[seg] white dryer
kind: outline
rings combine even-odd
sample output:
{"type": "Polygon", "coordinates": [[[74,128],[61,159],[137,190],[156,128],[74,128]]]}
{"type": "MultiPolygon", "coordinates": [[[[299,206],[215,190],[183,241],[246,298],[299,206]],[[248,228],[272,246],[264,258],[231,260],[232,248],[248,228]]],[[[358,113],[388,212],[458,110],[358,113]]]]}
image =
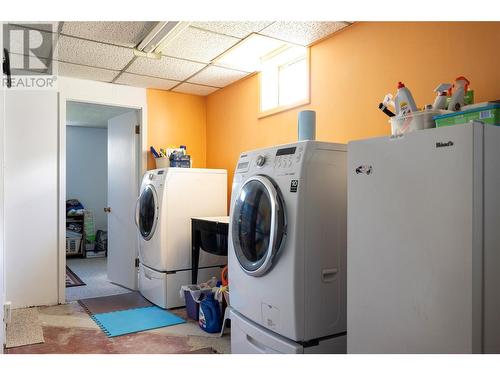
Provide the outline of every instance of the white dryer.
{"type": "MultiPolygon", "coordinates": [[[[136,207],[136,222],[139,234],[139,290],[144,297],[162,308],[183,307],[184,301],[179,294],[180,287],[191,283],[191,217],[224,216],[227,211],[227,171],[214,169],[176,168],[149,170],[143,178],[136,207]]],[[[227,263],[227,257],[214,255],[200,251],[198,280],[205,281],[214,276],[220,279],[221,270],[227,263]]]]}
{"type": "Polygon", "coordinates": [[[228,258],[232,314],[232,327],[231,344],[233,353],[314,352],[346,353],[346,204],[347,200],[346,167],[347,158],[345,145],[311,141],[303,141],[295,143],[242,153],[234,175],[231,199],[228,258]]]}

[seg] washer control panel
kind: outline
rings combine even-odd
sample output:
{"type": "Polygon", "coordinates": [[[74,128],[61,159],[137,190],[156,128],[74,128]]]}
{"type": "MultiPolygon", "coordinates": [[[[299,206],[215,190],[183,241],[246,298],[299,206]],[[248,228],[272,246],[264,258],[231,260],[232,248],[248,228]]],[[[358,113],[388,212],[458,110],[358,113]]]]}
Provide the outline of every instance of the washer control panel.
{"type": "Polygon", "coordinates": [[[302,158],[305,152],[305,144],[297,144],[285,146],[264,150],[260,150],[253,152],[241,154],[236,167],[235,174],[240,175],[240,174],[253,173],[263,174],[270,173],[274,170],[279,175],[296,173],[297,165],[302,162],[302,158]]]}
{"type": "Polygon", "coordinates": [[[263,167],[265,164],[267,159],[265,155],[259,155],[256,160],[256,165],[259,167],[263,167]]]}
{"type": "Polygon", "coordinates": [[[274,167],[277,169],[286,169],[290,168],[295,164],[300,162],[302,156],[303,150],[303,146],[301,145],[297,147],[290,147],[286,148],[278,149],[274,160],[274,167]]]}

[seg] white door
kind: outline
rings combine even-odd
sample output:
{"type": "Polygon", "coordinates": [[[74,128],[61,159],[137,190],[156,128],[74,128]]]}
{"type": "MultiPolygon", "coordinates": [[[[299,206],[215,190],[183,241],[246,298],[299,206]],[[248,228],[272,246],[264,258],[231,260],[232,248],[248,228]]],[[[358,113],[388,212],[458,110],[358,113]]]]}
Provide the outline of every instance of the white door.
{"type": "Polygon", "coordinates": [[[135,290],[137,277],[135,262],[137,255],[137,231],[134,220],[136,202],[138,194],[138,155],[139,137],[134,130],[139,123],[139,111],[134,110],[108,120],[108,260],[107,265],[108,279],[112,282],[135,290]]]}

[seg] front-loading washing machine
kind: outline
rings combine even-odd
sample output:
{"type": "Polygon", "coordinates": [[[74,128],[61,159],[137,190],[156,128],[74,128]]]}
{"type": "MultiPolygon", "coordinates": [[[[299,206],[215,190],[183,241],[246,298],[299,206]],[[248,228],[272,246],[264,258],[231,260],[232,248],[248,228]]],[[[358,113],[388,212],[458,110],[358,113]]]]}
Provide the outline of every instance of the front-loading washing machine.
{"type": "MultiPolygon", "coordinates": [[[[139,234],[139,269],[138,282],[139,290],[144,297],[162,308],[170,308],[183,306],[185,302],[179,292],[182,286],[191,284],[191,217],[204,217],[225,216],[227,211],[227,171],[219,169],[175,168],[149,170],[143,177],[136,209],[136,223],[139,234]]],[[[215,255],[200,251],[198,278],[202,282],[214,277],[220,280],[222,268],[227,264],[227,257],[215,255]]]]}
{"type": "Polygon", "coordinates": [[[231,199],[228,256],[232,320],[231,346],[233,353],[304,353],[311,352],[346,353],[346,234],[347,209],[346,162],[346,145],[312,141],[302,141],[243,153],[239,159],[234,176],[231,199]]]}

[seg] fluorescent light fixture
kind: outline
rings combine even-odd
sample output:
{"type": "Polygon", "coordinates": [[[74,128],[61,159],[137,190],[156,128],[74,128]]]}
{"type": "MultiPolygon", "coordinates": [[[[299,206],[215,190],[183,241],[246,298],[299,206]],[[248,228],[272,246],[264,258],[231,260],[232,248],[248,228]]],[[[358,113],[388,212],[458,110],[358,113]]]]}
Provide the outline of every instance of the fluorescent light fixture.
{"type": "Polygon", "coordinates": [[[220,56],[214,61],[215,65],[239,70],[247,72],[253,72],[261,70],[263,61],[266,57],[280,52],[288,48],[291,44],[280,40],[253,33],[246,38],[231,48],[220,56]]]}
{"type": "Polygon", "coordinates": [[[159,22],[141,42],[134,51],[135,55],[137,56],[153,58],[161,58],[161,52],[165,47],[190,25],[190,22],[178,21],[166,21],[164,22],[159,22]]]}

